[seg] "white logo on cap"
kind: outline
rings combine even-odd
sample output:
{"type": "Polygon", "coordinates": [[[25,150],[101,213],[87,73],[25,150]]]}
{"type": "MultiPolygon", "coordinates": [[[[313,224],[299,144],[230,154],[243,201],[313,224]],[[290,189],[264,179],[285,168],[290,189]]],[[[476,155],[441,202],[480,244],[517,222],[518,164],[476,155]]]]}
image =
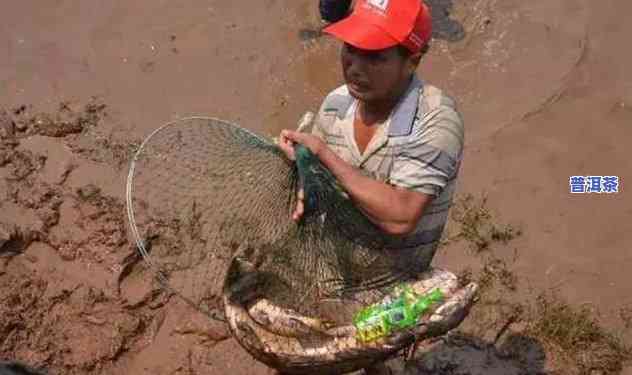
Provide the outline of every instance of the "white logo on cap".
{"type": "Polygon", "coordinates": [[[368,0],[368,3],[373,6],[383,11],[386,11],[387,5],[388,7],[389,0],[368,0]]]}

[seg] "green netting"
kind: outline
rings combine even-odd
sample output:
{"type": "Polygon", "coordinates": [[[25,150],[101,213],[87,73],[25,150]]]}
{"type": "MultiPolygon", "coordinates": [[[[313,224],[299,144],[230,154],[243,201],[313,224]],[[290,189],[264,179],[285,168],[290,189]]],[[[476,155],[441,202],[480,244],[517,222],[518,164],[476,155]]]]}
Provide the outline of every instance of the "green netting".
{"type": "Polygon", "coordinates": [[[296,149],[297,163],[287,159],[273,141],[220,120],[203,118],[189,118],[165,125],[150,135],[136,154],[128,177],[128,212],[133,233],[142,252],[168,286],[198,308],[214,317],[230,260],[237,256],[254,265],[262,277],[252,293],[304,314],[349,322],[356,302],[365,304],[381,297],[383,291],[392,284],[412,277],[419,271],[414,252],[390,250],[399,239],[386,237],[355,207],[330,173],[308,150],[301,146],[296,149]],[[296,192],[299,185],[305,188],[306,213],[298,224],[290,216],[296,204],[296,192]]]}

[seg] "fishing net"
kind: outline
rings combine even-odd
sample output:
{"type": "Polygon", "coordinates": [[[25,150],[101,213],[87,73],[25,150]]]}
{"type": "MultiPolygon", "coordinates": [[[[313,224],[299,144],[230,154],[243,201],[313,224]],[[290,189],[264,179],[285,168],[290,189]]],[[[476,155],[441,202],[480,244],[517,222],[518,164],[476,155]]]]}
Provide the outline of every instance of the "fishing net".
{"type": "Polygon", "coordinates": [[[237,341],[257,359],[285,373],[340,373],[366,367],[395,353],[419,339],[441,335],[458,326],[468,313],[477,289],[475,283],[463,287],[451,272],[428,268],[414,248],[406,245],[406,239],[386,236],[355,206],[333,176],[307,148],[295,147],[296,162],[288,160],[273,141],[244,129],[216,119],[189,118],[167,124],[153,132],[142,144],[133,159],[127,181],[127,208],[131,230],[139,250],[163,285],[212,318],[226,321],[237,341]],[[439,288],[446,298],[434,311],[419,318],[416,325],[370,342],[360,341],[351,320],[360,308],[384,299],[393,285],[406,282],[419,296],[439,288]],[[298,188],[304,190],[305,214],[299,222],[292,221],[291,215],[296,206],[298,188]]]}
{"type": "Polygon", "coordinates": [[[381,298],[393,283],[413,278],[421,269],[415,253],[392,249],[402,244],[400,239],[387,237],[356,208],[332,175],[309,150],[301,146],[296,149],[296,163],[287,159],[273,141],[244,129],[216,119],[190,118],[168,124],[158,129],[145,140],[135,156],[128,179],[128,213],[134,236],[143,255],[154,267],[162,281],[191,304],[217,319],[221,290],[231,259],[238,258],[252,264],[261,276],[251,290],[252,295],[262,296],[279,306],[292,309],[308,316],[320,316],[334,321],[349,322],[356,308],[381,298]],[[296,205],[296,193],[299,186],[304,188],[306,210],[301,222],[294,222],[290,216],[296,205]]]}

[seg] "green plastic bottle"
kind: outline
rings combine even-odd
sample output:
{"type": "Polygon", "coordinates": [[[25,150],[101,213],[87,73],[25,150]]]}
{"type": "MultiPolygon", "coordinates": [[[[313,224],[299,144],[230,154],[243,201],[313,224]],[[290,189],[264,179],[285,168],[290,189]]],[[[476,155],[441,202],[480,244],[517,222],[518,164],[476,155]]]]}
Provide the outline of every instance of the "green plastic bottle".
{"type": "Polygon", "coordinates": [[[354,316],[353,323],[356,328],[358,339],[364,342],[372,341],[389,335],[394,331],[415,326],[419,318],[427,312],[432,305],[443,300],[444,296],[441,290],[438,288],[426,294],[420,296],[413,291],[410,287],[402,285],[395,288],[393,292],[382,301],[362,309],[354,316]]]}

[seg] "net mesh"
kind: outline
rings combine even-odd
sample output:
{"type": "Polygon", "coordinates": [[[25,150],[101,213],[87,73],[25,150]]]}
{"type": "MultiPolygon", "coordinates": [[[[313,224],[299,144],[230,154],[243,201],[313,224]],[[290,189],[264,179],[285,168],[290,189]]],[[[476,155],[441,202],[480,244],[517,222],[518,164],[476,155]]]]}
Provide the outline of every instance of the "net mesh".
{"type": "Polygon", "coordinates": [[[159,277],[174,291],[209,316],[218,318],[219,298],[231,259],[238,257],[253,265],[261,276],[259,285],[250,291],[277,304],[310,316],[317,316],[347,324],[357,307],[379,299],[393,283],[411,278],[419,271],[413,259],[405,252],[391,253],[398,240],[386,236],[356,208],[332,175],[309,150],[299,145],[296,150],[296,163],[287,159],[274,142],[244,129],[216,119],[190,118],[165,125],[150,135],[141,146],[134,158],[128,180],[128,212],[133,234],[142,253],[158,272],[159,277]],[[294,222],[290,216],[296,204],[296,190],[300,186],[304,187],[306,211],[300,223],[294,222]]]}

